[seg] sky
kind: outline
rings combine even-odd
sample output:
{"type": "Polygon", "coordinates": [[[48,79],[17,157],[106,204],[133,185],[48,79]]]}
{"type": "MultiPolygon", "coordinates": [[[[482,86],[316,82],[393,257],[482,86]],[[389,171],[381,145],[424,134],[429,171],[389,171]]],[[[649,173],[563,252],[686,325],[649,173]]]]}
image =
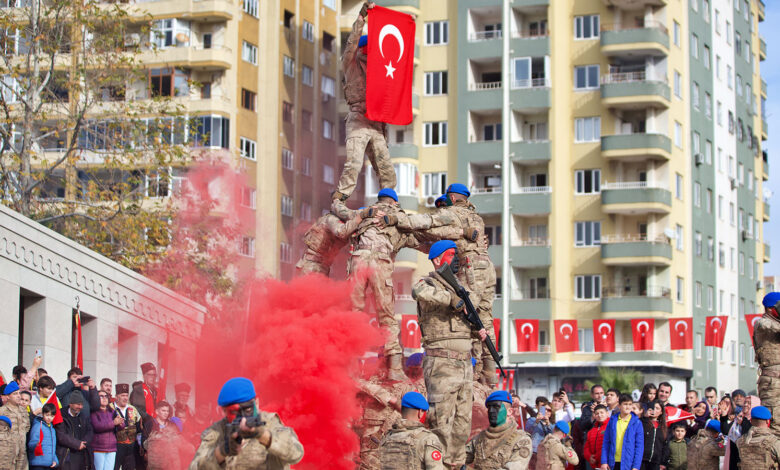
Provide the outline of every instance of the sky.
{"type": "Polygon", "coordinates": [[[769,199],[770,205],[770,221],[764,223],[764,241],[770,245],[771,251],[771,262],[764,265],[764,275],[771,275],[780,276],[780,143],[774,152],[772,132],[780,132],[780,46],[780,28],[773,28],[773,21],[780,19],[780,1],[773,0],[765,2],[766,8],[766,18],[764,22],[759,23],[759,31],[767,43],[767,59],[761,63],[760,68],[762,77],[767,83],[767,108],[766,112],[769,131],[769,139],[764,144],[763,148],[767,150],[769,161],[769,180],[764,184],[765,194],[767,189],[774,195],[769,199]]]}

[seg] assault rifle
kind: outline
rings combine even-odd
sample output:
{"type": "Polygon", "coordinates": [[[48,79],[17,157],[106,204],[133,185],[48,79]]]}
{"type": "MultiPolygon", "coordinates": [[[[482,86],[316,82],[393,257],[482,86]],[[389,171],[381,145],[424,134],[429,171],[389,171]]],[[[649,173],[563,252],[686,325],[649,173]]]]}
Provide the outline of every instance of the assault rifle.
{"type": "MultiPolygon", "coordinates": [[[[465,315],[468,322],[478,330],[485,329],[484,325],[481,320],[475,308],[470,299],[469,293],[464,287],[460,285],[455,277],[449,264],[445,263],[436,271],[455,291],[464,303],[465,307],[465,315]]],[[[501,365],[502,356],[498,352],[489,334],[485,341],[487,347],[493,359],[500,371],[502,377],[506,378],[506,374],[501,365]]]]}
{"type": "Polygon", "coordinates": [[[224,443],[224,448],[223,452],[225,456],[230,455],[230,441],[234,433],[238,433],[238,437],[236,439],[239,444],[242,442],[243,438],[240,433],[240,426],[242,419],[246,419],[245,426],[249,428],[258,428],[266,425],[266,423],[262,420],[260,416],[241,416],[239,413],[232,422],[227,421],[224,443]]]}

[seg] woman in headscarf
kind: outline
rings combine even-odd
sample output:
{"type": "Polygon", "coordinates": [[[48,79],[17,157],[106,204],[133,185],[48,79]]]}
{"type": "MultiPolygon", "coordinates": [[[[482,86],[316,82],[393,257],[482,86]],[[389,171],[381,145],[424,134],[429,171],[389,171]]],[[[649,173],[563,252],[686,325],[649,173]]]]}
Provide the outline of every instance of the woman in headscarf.
{"type": "Polygon", "coordinates": [[[736,442],[739,437],[747,433],[751,426],[751,408],[760,406],[761,402],[759,397],[751,395],[746,398],[742,411],[735,417],[728,431],[723,431],[728,437],[729,444],[727,447],[723,466],[721,470],[737,470],[739,467],[740,457],[736,442]]]}
{"type": "Polygon", "coordinates": [[[709,407],[706,401],[700,401],[693,407],[694,422],[688,426],[686,437],[691,438],[696,436],[699,430],[705,429],[706,424],[710,417],[709,407]]]}

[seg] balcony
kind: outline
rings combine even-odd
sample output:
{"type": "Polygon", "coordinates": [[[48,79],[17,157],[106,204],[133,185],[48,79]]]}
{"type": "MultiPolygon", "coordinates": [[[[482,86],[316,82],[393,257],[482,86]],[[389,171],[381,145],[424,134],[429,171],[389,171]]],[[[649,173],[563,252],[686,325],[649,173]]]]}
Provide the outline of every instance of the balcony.
{"type": "Polygon", "coordinates": [[[761,93],[763,97],[767,97],[767,84],[765,80],[763,79],[761,79],[761,93]]]}
{"type": "Polygon", "coordinates": [[[645,182],[622,182],[620,183],[604,183],[601,188],[602,207],[604,212],[610,214],[623,214],[627,215],[645,213],[669,213],[671,208],[671,192],[663,187],[645,182]]]}
{"type": "Polygon", "coordinates": [[[493,110],[502,108],[502,81],[495,82],[473,82],[468,84],[469,93],[461,95],[460,99],[463,100],[463,105],[466,109],[478,111],[481,110],[493,110]]]}
{"type": "Polygon", "coordinates": [[[763,220],[765,221],[769,221],[770,219],[770,204],[764,200],[763,205],[763,220]]]}
{"type": "Polygon", "coordinates": [[[765,20],[765,5],[763,0],[757,0],[757,6],[758,20],[762,22],[763,21],[765,20]]]}
{"type": "Polygon", "coordinates": [[[498,214],[502,212],[503,203],[501,187],[489,187],[487,188],[471,188],[471,194],[470,201],[476,206],[477,210],[480,214],[498,214]]]}
{"type": "Polygon", "coordinates": [[[601,253],[603,263],[608,266],[671,266],[672,248],[668,240],[664,235],[653,239],[649,239],[643,235],[602,235],[601,240],[601,253]]]}
{"type": "Polygon", "coordinates": [[[140,55],[139,62],[149,66],[157,66],[176,67],[185,66],[190,69],[206,71],[213,70],[223,70],[230,69],[235,59],[230,48],[222,46],[214,46],[208,49],[192,47],[171,47],[154,51],[150,50],[143,51],[140,55]]]}
{"type": "Polygon", "coordinates": [[[762,127],[761,132],[762,136],[762,140],[767,140],[768,138],[768,123],[765,117],[762,116],[762,127]]]}
{"type": "Polygon", "coordinates": [[[551,100],[550,95],[550,81],[546,78],[535,78],[522,80],[516,79],[512,79],[512,89],[510,96],[512,109],[520,111],[524,113],[534,113],[542,111],[550,107],[551,100]]]}
{"type": "Polygon", "coordinates": [[[537,141],[530,140],[518,142],[510,143],[510,157],[512,161],[517,163],[532,164],[549,161],[551,158],[551,145],[549,140],[539,140],[537,141]]]}
{"type": "Polygon", "coordinates": [[[668,0],[604,0],[604,3],[609,7],[616,7],[620,9],[626,10],[643,9],[648,6],[660,7],[667,6],[668,0]]]}
{"type": "Polygon", "coordinates": [[[602,288],[602,313],[610,314],[605,318],[620,318],[625,317],[629,318],[639,312],[650,317],[666,318],[666,314],[672,313],[672,307],[671,288],[655,286],[648,286],[641,288],[625,285],[627,286],[606,287],[602,288]]]}
{"type": "Polygon", "coordinates": [[[549,214],[551,211],[551,198],[552,188],[547,185],[542,187],[522,187],[517,191],[513,191],[510,198],[511,213],[524,216],[533,216],[549,214]]]}
{"type": "Polygon", "coordinates": [[[671,140],[668,136],[658,133],[635,133],[631,134],[625,134],[602,136],[601,141],[602,156],[608,159],[617,158],[625,159],[627,161],[642,161],[649,158],[669,160],[671,156],[671,140]]]}
{"type": "Polygon", "coordinates": [[[659,55],[666,56],[669,52],[669,38],[668,29],[659,22],[645,21],[644,27],[622,27],[618,25],[603,25],[600,37],[602,53],[608,56],[622,55],[637,56],[659,55]]]}
{"type": "Polygon", "coordinates": [[[619,362],[623,365],[627,362],[637,362],[637,365],[644,365],[649,361],[671,364],[673,360],[672,352],[647,350],[639,351],[634,351],[633,343],[627,344],[615,344],[615,352],[609,353],[602,353],[601,362],[608,362],[612,361],[619,362]]]}
{"type": "Polygon", "coordinates": [[[468,42],[472,43],[476,42],[480,42],[498,40],[502,39],[502,30],[481,30],[479,31],[473,31],[468,34],[468,42]]]}
{"type": "Polygon", "coordinates": [[[548,35],[532,34],[528,34],[517,32],[513,32],[510,44],[511,49],[513,50],[515,54],[520,54],[524,56],[544,56],[549,55],[550,47],[550,40],[548,35]]]}
{"type": "Polygon", "coordinates": [[[601,94],[603,103],[608,107],[620,109],[645,109],[649,107],[658,108],[668,108],[670,104],[670,89],[665,80],[649,80],[645,71],[634,71],[636,72],[612,73],[603,76],[601,80],[601,94]]]}
{"type": "Polygon", "coordinates": [[[766,60],[767,56],[767,47],[765,39],[761,36],[759,39],[759,56],[761,61],[762,61],[766,60]]]}
{"type": "Polygon", "coordinates": [[[374,2],[379,6],[390,7],[404,6],[419,9],[419,0],[379,0],[374,2]]]}
{"type": "Polygon", "coordinates": [[[132,21],[148,21],[150,17],[157,18],[178,18],[186,20],[215,21],[226,21],[232,19],[235,8],[233,2],[226,0],[164,0],[160,1],[142,2],[123,5],[132,21]]]}
{"type": "Polygon", "coordinates": [[[418,159],[418,146],[414,144],[404,143],[394,144],[388,147],[389,153],[391,158],[409,158],[418,159]]]}
{"type": "Polygon", "coordinates": [[[531,7],[544,6],[549,6],[551,0],[513,0],[512,5],[515,8],[531,7]]]}
{"type": "Polygon", "coordinates": [[[510,262],[513,267],[522,268],[532,268],[547,267],[551,265],[551,247],[548,239],[527,239],[521,241],[523,245],[510,247],[510,262]]]}
{"type": "Polygon", "coordinates": [[[764,245],[764,253],[763,258],[764,256],[764,262],[766,263],[770,262],[771,258],[770,257],[770,246],[769,244],[765,242],[764,245]]]}

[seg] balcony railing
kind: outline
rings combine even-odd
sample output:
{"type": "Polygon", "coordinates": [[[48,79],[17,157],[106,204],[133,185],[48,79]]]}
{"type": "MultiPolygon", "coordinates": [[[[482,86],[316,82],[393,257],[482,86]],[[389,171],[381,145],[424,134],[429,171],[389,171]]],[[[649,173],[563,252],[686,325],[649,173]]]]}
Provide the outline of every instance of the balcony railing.
{"type": "Polygon", "coordinates": [[[502,84],[501,80],[496,82],[484,82],[470,83],[468,88],[472,91],[487,90],[494,90],[502,88],[502,84]]]}
{"type": "Polygon", "coordinates": [[[518,39],[527,39],[542,38],[546,38],[549,36],[548,32],[539,32],[517,31],[512,32],[512,37],[518,39]]]}
{"type": "Polygon", "coordinates": [[[472,188],[471,190],[471,194],[473,195],[486,194],[494,194],[501,193],[502,191],[502,187],[498,186],[496,187],[476,188],[472,188]]]}
{"type": "Polygon", "coordinates": [[[614,23],[609,23],[601,25],[601,31],[626,31],[642,29],[657,29],[668,35],[668,29],[662,22],[654,20],[644,20],[642,24],[626,25],[614,23]]]}
{"type": "Polygon", "coordinates": [[[601,235],[601,244],[620,243],[634,243],[638,242],[655,243],[670,244],[669,239],[663,235],[659,235],[654,237],[650,237],[646,234],[614,234],[610,235],[601,235]]]}
{"type": "Polygon", "coordinates": [[[528,247],[546,247],[550,246],[550,238],[541,238],[537,237],[535,238],[529,238],[521,239],[519,246],[528,247]]]}
{"type": "Polygon", "coordinates": [[[659,183],[655,182],[639,181],[641,182],[623,182],[607,183],[603,183],[601,187],[602,190],[610,190],[633,189],[668,189],[659,183]]]}
{"type": "Polygon", "coordinates": [[[628,343],[624,344],[615,344],[615,352],[634,352],[634,348],[633,343],[628,343]]]}
{"type": "Polygon", "coordinates": [[[532,194],[551,193],[553,189],[549,186],[530,186],[528,187],[520,187],[517,191],[517,193],[524,194],[532,194]]]}
{"type": "Polygon", "coordinates": [[[669,298],[671,295],[671,288],[660,286],[642,286],[624,285],[622,286],[608,286],[602,288],[602,297],[605,298],[643,297],[652,298],[669,298]]]}
{"type": "Polygon", "coordinates": [[[652,77],[648,78],[648,73],[644,70],[640,70],[638,71],[623,71],[625,72],[615,71],[611,72],[601,77],[601,84],[606,85],[606,84],[627,83],[648,82],[667,83],[667,79],[663,78],[657,79],[652,77]]]}
{"type": "Polygon", "coordinates": [[[512,83],[512,88],[541,88],[550,87],[550,82],[548,78],[519,79],[513,78],[512,83]]]}
{"type": "Polygon", "coordinates": [[[477,31],[470,33],[468,38],[469,42],[476,42],[502,38],[502,30],[492,30],[490,31],[477,31]]]}

